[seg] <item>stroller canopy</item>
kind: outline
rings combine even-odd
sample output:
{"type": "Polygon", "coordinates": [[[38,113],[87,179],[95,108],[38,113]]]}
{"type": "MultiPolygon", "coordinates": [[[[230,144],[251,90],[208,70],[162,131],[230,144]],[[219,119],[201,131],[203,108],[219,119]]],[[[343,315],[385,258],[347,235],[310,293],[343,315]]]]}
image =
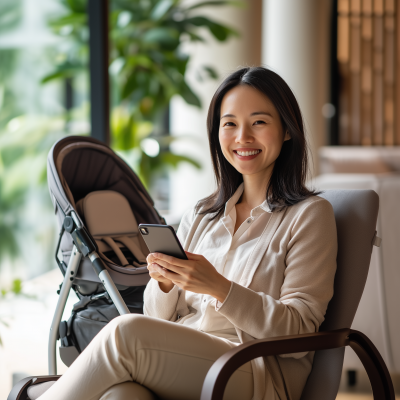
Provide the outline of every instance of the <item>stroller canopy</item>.
{"type": "Polygon", "coordinates": [[[91,192],[103,190],[110,190],[121,193],[128,201],[138,223],[147,223],[160,224],[161,218],[155,210],[153,201],[137,176],[127,164],[105,144],[91,137],[69,136],[58,141],[51,150],[48,157],[48,183],[52,201],[57,213],[59,207],[64,215],[69,215],[72,210],[76,210],[76,203],[91,192]]]}

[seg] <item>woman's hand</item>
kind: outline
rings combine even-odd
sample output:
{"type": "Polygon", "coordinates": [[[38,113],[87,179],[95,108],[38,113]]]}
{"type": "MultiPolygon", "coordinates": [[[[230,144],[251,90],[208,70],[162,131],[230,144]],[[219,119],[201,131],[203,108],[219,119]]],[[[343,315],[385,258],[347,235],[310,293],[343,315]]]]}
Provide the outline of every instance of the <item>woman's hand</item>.
{"type": "Polygon", "coordinates": [[[160,267],[156,264],[155,263],[155,259],[153,256],[153,254],[149,254],[146,259],[148,264],[147,267],[150,277],[158,281],[160,289],[164,292],[167,293],[173,288],[174,284],[173,282],[162,275],[158,272],[160,267]]]}
{"type": "Polygon", "coordinates": [[[214,297],[220,302],[224,302],[230,290],[231,282],[218,273],[214,267],[205,257],[191,253],[185,252],[189,260],[183,260],[170,256],[159,253],[151,253],[148,257],[151,261],[152,273],[156,274],[167,282],[168,281],[184,290],[204,294],[209,294],[214,297]]]}

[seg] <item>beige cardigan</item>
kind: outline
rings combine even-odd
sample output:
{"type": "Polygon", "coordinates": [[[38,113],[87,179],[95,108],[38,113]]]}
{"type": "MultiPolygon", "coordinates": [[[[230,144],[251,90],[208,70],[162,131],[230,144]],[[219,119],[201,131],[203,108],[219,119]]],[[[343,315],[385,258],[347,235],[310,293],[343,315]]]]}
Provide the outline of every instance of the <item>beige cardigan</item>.
{"type": "MultiPolygon", "coordinates": [[[[333,210],[329,202],[316,195],[295,205],[273,212],[246,265],[239,284],[233,283],[226,299],[218,311],[222,314],[233,324],[242,343],[256,339],[313,332],[317,331],[324,318],[328,303],[333,295],[333,286],[336,269],[337,240],[336,227],[333,210]]],[[[252,361],[254,380],[254,400],[288,399],[299,400],[311,368],[314,353],[261,358],[252,361]]],[[[160,298],[157,282],[152,280],[145,291],[145,314],[180,323],[190,312],[185,300],[184,292],[180,289],[178,301],[171,304],[160,298]],[[177,321],[179,315],[184,318],[177,321]]],[[[191,252],[215,221],[210,221],[208,217],[191,212],[184,216],[179,230],[184,249],[191,252]]]]}

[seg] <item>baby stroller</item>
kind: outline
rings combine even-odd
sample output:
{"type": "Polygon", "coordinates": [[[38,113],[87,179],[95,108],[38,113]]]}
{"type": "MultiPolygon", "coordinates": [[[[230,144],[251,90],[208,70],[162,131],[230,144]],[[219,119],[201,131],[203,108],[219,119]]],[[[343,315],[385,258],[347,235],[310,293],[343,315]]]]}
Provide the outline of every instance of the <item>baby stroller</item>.
{"type": "Polygon", "coordinates": [[[9,395],[9,399],[28,399],[38,397],[29,393],[29,388],[42,390],[57,379],[56,348],[57,340],[61,339],[60,355],[63,362],[69,367],[72,363],[100,330],[113,318],[119,315],[130,313],[143,313],[143,291],[150,278],[147,270],[146,257],[149,252],[138,230],[138,223],[165,224],[165,220],[155,210],[153,201],[139,179],[129,166],[104,143],[90,137],[70,136],[58,141],[49,152],[47,172],[50,195],[60,227],[60,232],[55,258],[64,278],[58,292],[59,296],[50,331],[48,347],[48,367],[50,376],[25,378],[17,384],[9,395]],[[72,288],[80,300],[75,305],[69,321],[61,321],[66,302],[72,288]]]}
{"type": "Polygon", "coordinates": [[[139,179],[129,166],[104,143],[90,137],[70,136],[58,141],[49,152],[47,172],[50,195],[59,224],[60,231],[55,258],[64,278],[58,292],[59,296],[50,331],[48,347],[48,367],[50,376],[26,378],[19,382],[10,393],[9,399],[27,399],[36,398],[57,379],[56,348],[57,342],[60,338],[60,355],[63,362],[69,367],[98,332],[113,318],[119,315],[130,313],[143,313],[143,291],[150,278],[147,270],[146,257],[149,253],[146,245],[138,231],[138,223],[165,224],[165,220],[155,210],[153,201],[139,179]],[[68,321],[61,321],[66,302],[72,288],[80,300],[74,306],[72,314],[68,321]]]}
{"type": "Polygon", "coordinates": [[[53,146],[48,157],[48,184],[55,212],[61,229],[56,252],[56,261],[64,277],[59,292],[59,298],[51,326],[48,347],[49,375],[57,374],[56,355],[56,341],[61,338],[60,357],[68,367],[103,326],[116,316],[132,312],[143,313],[143,291],[150,278],[147,271],[146,258],[148,250],[138,230],[138,223],[166,224],[153,206],[153,201],[140,181],[131,168],[104,143],[89,137],[70,136],[62,139],[53,146]],[[74,290],[80,300],[74,307],[72,315],[68,322],[60,320],[71,288],[74,290]]]}

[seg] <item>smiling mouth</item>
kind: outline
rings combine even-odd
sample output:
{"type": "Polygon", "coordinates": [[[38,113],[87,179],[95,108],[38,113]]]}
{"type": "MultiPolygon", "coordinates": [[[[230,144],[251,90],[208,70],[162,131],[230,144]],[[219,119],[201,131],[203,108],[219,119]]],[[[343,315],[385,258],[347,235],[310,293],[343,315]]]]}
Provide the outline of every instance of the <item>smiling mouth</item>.
{"type": "Polygon", "coordinates": [[[241,157],[249,157],[258,155],[261,151],[260,149],[255,149],[257,150],[250,150],[246,151],[242,150],[234,150],[234,153],[241,157]]]}

